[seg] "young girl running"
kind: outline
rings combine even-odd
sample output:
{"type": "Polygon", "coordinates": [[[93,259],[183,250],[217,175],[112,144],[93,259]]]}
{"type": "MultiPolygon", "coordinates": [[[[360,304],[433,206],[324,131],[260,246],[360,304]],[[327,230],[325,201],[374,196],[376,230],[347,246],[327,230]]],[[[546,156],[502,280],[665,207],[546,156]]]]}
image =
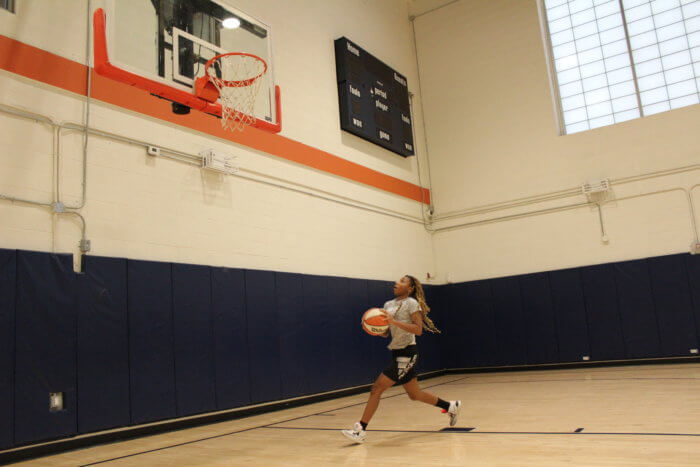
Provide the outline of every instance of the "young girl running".
{"type": "Polygon", "coordinates": [[[366,428],[377,408],[382,394],[385,390],[396,384],[402,385],[411,400],[417,400],[440,408],[449,415],[449,426],[455,426],[461,405],[460,400],[452,401],[445,401],[430,393],[421,390],[417,382],[415,367],[418,355],[415,336],[422,334],[424,328],[435,333],[440,332],[427,315],[430,310],[426,302],[422,285],[415,277],[407,275],[396,282],[393,289],[396,298],[385,303],[383,308],[390,326],[385,336],[391,335],[391,341],[388,347],[392,354],[392,363],[379,376],[373,384],[369,398],[360,421],[355,423],[352,429],[342,430],[343,434],[356,443],[364,442],[366,428]]]}

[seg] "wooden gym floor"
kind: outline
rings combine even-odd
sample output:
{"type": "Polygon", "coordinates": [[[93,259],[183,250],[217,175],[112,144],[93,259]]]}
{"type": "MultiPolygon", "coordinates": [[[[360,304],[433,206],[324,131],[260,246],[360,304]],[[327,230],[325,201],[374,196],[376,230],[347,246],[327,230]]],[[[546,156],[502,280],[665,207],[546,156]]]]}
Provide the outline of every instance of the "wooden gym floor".
{"type": "Polygon", "coordinates": [[[227,465],[285,466],[352,465],[509,465],[513,466],[534,465],[700,465],[700,364],[683,364],[457,375],[449,375],[422,381],[421,386],[445,399],[462,399],[464,408],[457,426],[462,432],[445,432],[447,417],[436,408],[410,401],[399,387],[387,391],[362,445],[351,445],[337,430],[348,427],[359,418],[367,395],[363,394],[258,416],[74,451],[30,461],[19,465],[53,466],[102,465],[118,466],[227,465]]]}

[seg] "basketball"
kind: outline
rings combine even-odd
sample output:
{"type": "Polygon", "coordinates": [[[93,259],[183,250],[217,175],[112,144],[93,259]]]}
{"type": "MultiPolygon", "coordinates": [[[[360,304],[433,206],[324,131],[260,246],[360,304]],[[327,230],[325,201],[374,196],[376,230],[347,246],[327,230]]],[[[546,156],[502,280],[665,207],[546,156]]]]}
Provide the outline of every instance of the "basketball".
{"type": "Polygon", "coordinates": [[[371,308],[364,313],[362,319],[362,327],[369,335],[378,336],[383,335],[389,328],[385,315],[379,308],[371,308]]]}

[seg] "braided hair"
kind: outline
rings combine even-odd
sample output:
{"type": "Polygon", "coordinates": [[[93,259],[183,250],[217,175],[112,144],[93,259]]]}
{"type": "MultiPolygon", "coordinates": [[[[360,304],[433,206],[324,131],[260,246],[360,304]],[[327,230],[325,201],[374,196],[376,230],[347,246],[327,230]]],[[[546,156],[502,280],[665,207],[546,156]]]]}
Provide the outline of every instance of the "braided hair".
{"type": "Polygon", "coordinates": [[[422,316],[423,324],[424,329],[434,333],[441,333],[441,331],[437,328],[432,320],[427,316],[430,311],[430,308],[426,302],[425,295],[421,282],[411,275],[405,275],[410,280],[413,291],[408,295],[417,301],[419,305],[419,310],[422,316]]]}

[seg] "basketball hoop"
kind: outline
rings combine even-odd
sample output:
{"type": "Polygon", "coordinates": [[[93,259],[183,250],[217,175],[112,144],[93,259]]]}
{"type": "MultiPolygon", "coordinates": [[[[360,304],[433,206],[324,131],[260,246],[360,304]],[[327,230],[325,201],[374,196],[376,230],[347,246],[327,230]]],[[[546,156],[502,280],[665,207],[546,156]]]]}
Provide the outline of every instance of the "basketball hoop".
{"type": "MultiPolygon", "coordinates": [[[[216,88],[222,109],[222,127],[229,130],[241,130],[255,122],[254,107],[262,80],[260,78],[267,72],[267,63],[260,57],[248,53],[234,52],[215,56],[206,63],[205,79],[216,88]]],[[[206,88],[208,83],[200,83],[198,94],[207,92],[202,86],[206,88]]]]}

